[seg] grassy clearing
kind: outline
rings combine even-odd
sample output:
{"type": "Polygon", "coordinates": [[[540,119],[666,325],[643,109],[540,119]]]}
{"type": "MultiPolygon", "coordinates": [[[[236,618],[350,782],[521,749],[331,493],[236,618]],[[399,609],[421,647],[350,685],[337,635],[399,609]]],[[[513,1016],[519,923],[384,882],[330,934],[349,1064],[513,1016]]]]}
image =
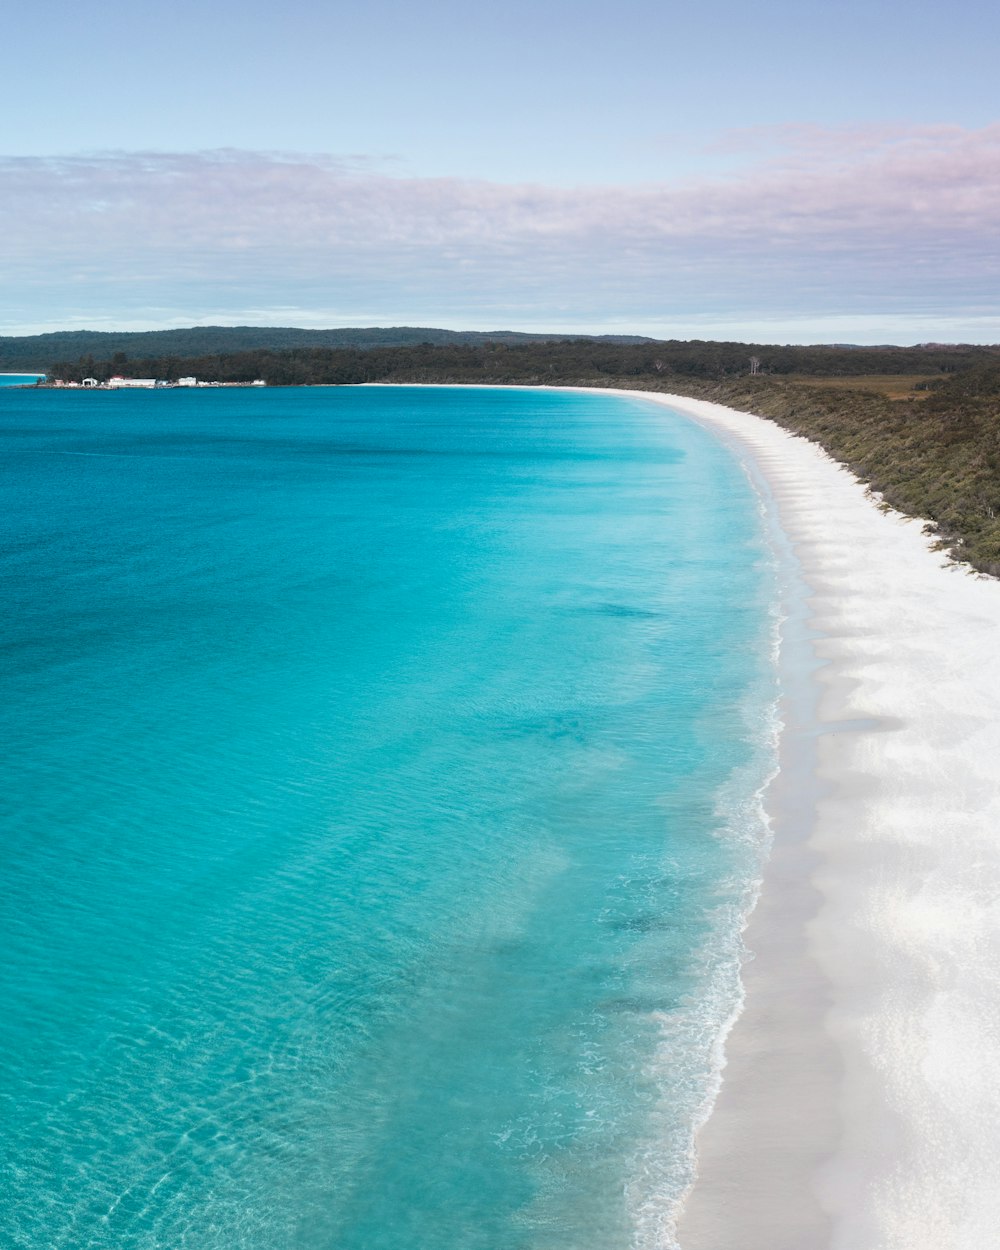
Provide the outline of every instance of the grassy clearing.
{"type": "Polygon", "coordinates": [[[828,388],[838,390],[867,392],[877,394],[891,400],[916,399],[924,398],[930,393],[925,384],[940,380],[940,374],[888,374],[884,375],[864,375],[848,377],[800,376],[786,376],[782,380],[793,385],[828,388]]]}

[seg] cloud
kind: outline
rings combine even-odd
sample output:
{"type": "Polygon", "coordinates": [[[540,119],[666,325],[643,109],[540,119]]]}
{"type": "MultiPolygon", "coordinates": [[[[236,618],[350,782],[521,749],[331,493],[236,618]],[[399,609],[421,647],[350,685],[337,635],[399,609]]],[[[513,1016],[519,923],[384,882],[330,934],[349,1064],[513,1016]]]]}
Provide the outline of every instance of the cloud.
{"type": "Polygon", "coordinates": [[[63,158],[0,159],[0,272],[7,325],[19,306],[75,318],[89,305],[95,317],[158,307],[188,308],[192,321],[210,307],[333,308],[350,320],[352,309],[440,312],[469,321],[531,313],[533,323],[569,310],[591,317],[731,316],[751,308],[764,315],[994,313],[1000,255],[994,218],[1000,195],[1000,124],[973,131],[954,126],[822,129],[800,125],[728,135],[728,148],[751,154],[739,173],[682,183],[572,188],[391,176],[380,163],[354,158],[226,151],[193,154],[119,153],[63,158]]]}

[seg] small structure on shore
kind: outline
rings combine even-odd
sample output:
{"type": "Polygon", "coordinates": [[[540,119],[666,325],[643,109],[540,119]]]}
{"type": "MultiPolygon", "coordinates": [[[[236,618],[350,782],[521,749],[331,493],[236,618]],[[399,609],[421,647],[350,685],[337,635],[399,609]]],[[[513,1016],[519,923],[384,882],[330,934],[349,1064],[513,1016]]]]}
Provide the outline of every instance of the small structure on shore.
{"type": "Polygon", "coordinates": [[[130,378],[119,375],[111,376],[105,382],[91,376],[81,381],[57,379],[48,382],[41,374],[38,384],[60,388],[132,389],[211,388],[264,387],[268,385],[264,379],[237,382],[207,381],[188,376],[179,378],[175,381],[159,380],[151,378],[130,378]]]}

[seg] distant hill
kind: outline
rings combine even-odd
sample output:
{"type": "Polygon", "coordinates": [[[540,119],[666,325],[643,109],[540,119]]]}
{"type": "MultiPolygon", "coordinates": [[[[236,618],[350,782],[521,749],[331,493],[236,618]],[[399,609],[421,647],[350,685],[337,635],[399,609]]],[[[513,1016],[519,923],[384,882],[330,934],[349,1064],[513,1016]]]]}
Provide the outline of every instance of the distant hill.
{"type": "Polygon", "coordinates": [[[30,336],[0,336],[0,372],[47,371],[54,362],[91,356],[95,361],[108,361],[118,353],[144,358],[172,356],[191,357],[259,350],[282,350],[312,348],[351,348],[365,350],[382,347],[414,346],[427,343],[435,345],[477,345],[489,342],[510,345],[578,338],[621,345],[634,345],[652,341],[639,335],[571,335],[552,333],[522,333],[510,331],[457,331],[419,327],[308,329],[287,327],[205,326],[170,330],[139,332],[62,331],[30,336]]]}

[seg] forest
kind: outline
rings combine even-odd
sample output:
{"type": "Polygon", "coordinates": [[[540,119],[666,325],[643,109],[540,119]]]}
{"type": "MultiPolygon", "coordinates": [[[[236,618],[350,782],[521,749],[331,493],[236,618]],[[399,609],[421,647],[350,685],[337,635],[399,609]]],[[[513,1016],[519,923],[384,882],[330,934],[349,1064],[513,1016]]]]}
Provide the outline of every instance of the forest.
{"type": "MultiPolygon", "coordinates": [[[[473,345],[485,342],[519,343],[550,340],[566,336],[557,334],[535,334],[510,331],[478,332],[415,327],[306,329],[287,327],[202,326],[156,331],[105,331],[73,330],[26,336],[0,336],[0,372],[45,372],[54,360],[70,360],[88,357],[103,363],[121,352],[136,358],[188,357],[269,349],[280,352],[296,348],[368,348],[394,346],[413,346],[428,342],[438,345],[461,343],[473,345]]],[[[635,343],[646,341],[640,336],[587,336],[610,342],[635,343]]]]}
{"type": "Polygon", "coordinates": [[[101,380],[118,372],[170,381],[185,375],[220,381],[249,381],[260,377],[272,385],[340,385],[378,381],[589,384],[604,379],[609,385],[645,379],[654,384],[671,375],[719,381],[746,375],[755,367],[763,376],[846,377],[874,374],[945,376],[979,363],[1000,362],[1000,349],[967,346],[883,347],[878,348],[777,346],[703,341],[646,341],[627,343],[588,338],[511,342],[501,338],[485,338],[480,342],[417,343],[364,347],[264,347],[182,354],[176,351],[132,356],[122,350],[104,357],[91,351],[72,359],[65,356],[47,358],[44,365],[51,376],[75,381],[89,375],[101,380]]]}

